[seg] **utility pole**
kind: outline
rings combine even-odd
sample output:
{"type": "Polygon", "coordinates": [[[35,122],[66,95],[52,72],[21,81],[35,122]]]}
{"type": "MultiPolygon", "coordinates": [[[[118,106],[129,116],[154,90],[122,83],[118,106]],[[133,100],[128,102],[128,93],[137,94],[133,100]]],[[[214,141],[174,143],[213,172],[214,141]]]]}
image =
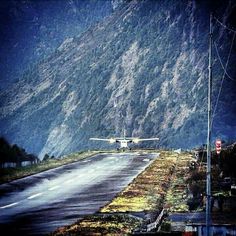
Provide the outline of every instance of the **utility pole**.
{"type": "Polygon", "coordinates": [[[209,43],[209,66],[208,71],[209,69],[208,78],[208,124],[207,143],[207,166],[206,185],[206,195],[207,199],[206,204],[206,230],[207,236],[211,236],[211,201],[211,103],[212,83],[212,35],[212,14],[210,14],[210,24],[209,43]]]}

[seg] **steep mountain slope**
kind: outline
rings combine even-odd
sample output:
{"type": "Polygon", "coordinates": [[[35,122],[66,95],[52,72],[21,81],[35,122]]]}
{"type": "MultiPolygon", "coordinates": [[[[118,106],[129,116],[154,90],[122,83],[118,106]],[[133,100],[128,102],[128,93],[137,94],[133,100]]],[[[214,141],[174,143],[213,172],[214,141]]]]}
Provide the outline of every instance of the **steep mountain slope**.
{"type": "Polygon", "coordinates": [[[2,0],[0,6],[0,20],[1,24],[0,33],[0,88],[4,88],[12,82],[21,76],[24,71],[31,65],[53,53],[58,46],[63,42],[66,37],[71,37],[78,36],[88,28],[108,15],[112,12],[112,2],[109,0],[98,1],[90,0],[67,0],[59,1],[51,0],[47,1],[43,0],[25,0],[2,0]]]}
{"type": "MultiPolygon", "coordinates": [[[[24,76],[9,90],[0,94],[0,107],[1,115],[0,120],[1,134],[41,157],[46,153],[57,156],[77,150],[101,146],[101,143],[90,142],[88,137],[95,136],[104,137],[121,134],[124,124],[127,130],[127,135],[147,137],[152,136],[160,136],[160,143],[142,143],[153,147],[176,147],[189,148],[206,142],[208,55],[209,13],[212,6],[205,1],[154,1],[148,0],[126,2],[115,10],[110,16],[85,32],[78,38],[67,38],[53,54],[25,72],[24,76]]],[[[214,134],[226,138],[236,138],[235,106],[236,96],[232,86],[235,85],[235,81],[225,80],[214,123],[214,134]]],[[[215,23],[214,34],[215,41],[218,45],[224,64],[227,57],[232,35],[215,23]]],[[[214,57],[214,95],[218,94],[222,71],[219,63],[214,57]]],[[[217,12],[223,14],[226,21],[232,14],[232,5],[220,2],[219,6],[215,5],[217,12]]],[[[235,74],[233,66],[236,57],[232,56],[228,68],[232,78],[235,74]]],[[[106,143],[101,147],[109,147],[106,143]]]]}

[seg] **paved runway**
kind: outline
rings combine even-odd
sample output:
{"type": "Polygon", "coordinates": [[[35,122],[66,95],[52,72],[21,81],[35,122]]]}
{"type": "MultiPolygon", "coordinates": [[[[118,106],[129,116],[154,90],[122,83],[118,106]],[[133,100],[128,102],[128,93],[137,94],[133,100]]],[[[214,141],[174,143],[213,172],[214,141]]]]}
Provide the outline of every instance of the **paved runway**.
{"type": "Polygon", "coordinates": [[[70,224],[86,215],[94,213],[107,203],[119,192],[124,188],[141,172],[159,155],[157,154],[143,154],[137,153],[126,153],[100,154],[84,160],[47,171],[6,184],[0,185],[0,230],[7,230],[6,235],[43,235],[52,232],[58,227],[70,224]]]}

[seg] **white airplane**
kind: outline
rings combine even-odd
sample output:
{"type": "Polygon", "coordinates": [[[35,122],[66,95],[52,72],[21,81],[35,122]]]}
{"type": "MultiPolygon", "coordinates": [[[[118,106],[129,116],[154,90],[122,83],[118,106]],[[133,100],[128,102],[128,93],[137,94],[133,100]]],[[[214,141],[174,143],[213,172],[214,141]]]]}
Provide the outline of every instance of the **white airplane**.
{"type": "Polygon", "coordinates": [[[159,140],[159,138],[146,138],[130,137],[126,137],[125,134],[125,130],[124,132],[124,136],[123,138],[119,137],[111,138],[90,138],[90,140],[102,141],[106,141],[112,144],[115,143],[120,143],[120,148],[118,149],[129,149],[127,148],[132,149],[128,147],[128,143],[134,143],[136,144],[142,141],[150,141],[159,140]]]}

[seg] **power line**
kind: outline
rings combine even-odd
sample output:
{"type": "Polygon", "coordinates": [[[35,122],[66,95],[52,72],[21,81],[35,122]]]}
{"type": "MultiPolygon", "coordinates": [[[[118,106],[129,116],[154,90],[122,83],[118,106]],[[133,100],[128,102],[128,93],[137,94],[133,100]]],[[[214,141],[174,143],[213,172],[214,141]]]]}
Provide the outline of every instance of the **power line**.
{"type": "Polygon", "coordinates": [[[236,33],[236,30],[232,29],[224,24],[217,18],[214,16],[215,20],[223,27],[226,29],[227,29],[232,32],[235,33],[236,33]]]}
{"type": "MultiPolygon", "coordinates": [[[[224,75],[227,75],[228,78],[233,81],[236,81],[236,80],[229,75],[227,71],[222,62],[222,60],[219,54],[219,51],[218,51],[216,43],[214,41],[214,46],[216,50],[217,56],[220,62],[221,66],[224,71],[224,75]]],[[[236,32],[235,31],[232,41],[230,51],[228,56],[227,63],[228,65],[228,61],[231,55],[232,50],[233,42],[234,41],[236,32]]]]}
{"type": "Polygon", "coordinates": [[[222,77],[220,88],[220,90],[219,90],[216,102],[213,113],[212,117],[211,126],[212,126],[216,111],[218,104],[222,89],[223,84],[225,77],[226,74],[231,80],[236,81],[236,80],[232,79],[228,74],[226,69],[227,69],[229,61],[231,54],[232,49],[235,37],[235,33],[234,33],[231,44],[230,50],[228,55],[227,60],[225,67],[223,65],[221,58],[220,58],[216,43],[214,41],[214,44],[218,57],[220,61],[220,63],[224,71],[224,73],[222,77]]]}

